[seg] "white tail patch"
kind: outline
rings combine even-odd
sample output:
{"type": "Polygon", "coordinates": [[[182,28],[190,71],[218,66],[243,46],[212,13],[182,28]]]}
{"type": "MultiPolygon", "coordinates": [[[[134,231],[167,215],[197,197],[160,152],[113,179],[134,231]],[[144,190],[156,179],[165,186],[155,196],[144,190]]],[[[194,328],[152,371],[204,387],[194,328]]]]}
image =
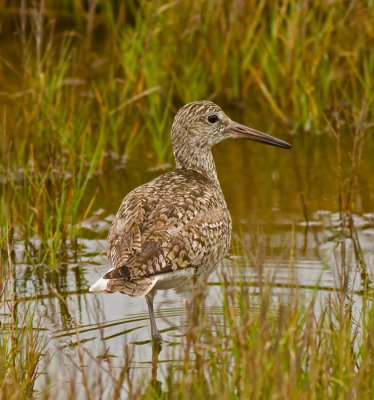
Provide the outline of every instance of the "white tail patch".
{"type": "Polygon", "coordinates": [[[109,280],[101,278],[95,282],[89,289],[90,292],[98,293],[107,291],[107,287],[108,281],[109,280]]]}

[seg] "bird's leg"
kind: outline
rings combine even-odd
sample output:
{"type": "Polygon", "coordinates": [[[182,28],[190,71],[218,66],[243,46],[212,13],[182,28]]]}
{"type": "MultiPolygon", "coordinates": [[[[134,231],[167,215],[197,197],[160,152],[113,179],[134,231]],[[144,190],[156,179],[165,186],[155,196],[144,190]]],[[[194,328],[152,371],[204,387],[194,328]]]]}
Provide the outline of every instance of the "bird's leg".
{"type": "Polygon", "coordinates": [[[162,337],[158,330],[155,319],[153,305],[153,301],[155,293],[156,292],[152,290],[145,296],[147,302],[149,313],[151,327],[151,331],[152,339],[154,343],[160,345],[162,342],[162,337]]]}

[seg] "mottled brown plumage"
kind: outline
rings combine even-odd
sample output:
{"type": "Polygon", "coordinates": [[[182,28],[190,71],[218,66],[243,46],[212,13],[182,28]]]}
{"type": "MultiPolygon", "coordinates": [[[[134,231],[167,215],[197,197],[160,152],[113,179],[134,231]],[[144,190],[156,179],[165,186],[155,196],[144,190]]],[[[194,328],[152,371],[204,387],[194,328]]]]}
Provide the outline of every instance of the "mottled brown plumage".
{"type": "MultiPolygon", "coordinates": [[[[148,285],[138,285],[139,281],[156,275],[191,267],[197,270],[212,269],[228,250],[231,236],[231,219],[221,189],[217,184],[198,172],[190,169],[179,168],[137,188],[128,195],[122,203],[109,233],[108,240],[108,257],[114,269],[105,275],[104,279],[115,280],[122,279],[126,281],[120,291],[133,296],[144,295],[150,290],[157,279],[147,279],[148,285]]],[[[108,282],[108,291],[115,290],[116,282],[108,282]]]]}
{"type": "Polygon", "coordinates": [[[211,148],[215,144],[227,138],[245,138],[290,149],[290,144],[234,122],[216,105],[207,101],[198,101],[185,105],[176,115],[172,128],[172,138],[176,169],[149,182],[135,189],[124,198],[110,229],[107,242],[107,252],[112,268],[89,289],[95,292],[110,292],[119,291],[134,297],[146,295],[151,319],[152,338],[160,342],[161,338],[156,326],[153,313],[153,297],[156,289],[170,287],[192,276],[212,271],[222,259],[229,249],[231,236],[231,219],[217,176],[211,148]]]}

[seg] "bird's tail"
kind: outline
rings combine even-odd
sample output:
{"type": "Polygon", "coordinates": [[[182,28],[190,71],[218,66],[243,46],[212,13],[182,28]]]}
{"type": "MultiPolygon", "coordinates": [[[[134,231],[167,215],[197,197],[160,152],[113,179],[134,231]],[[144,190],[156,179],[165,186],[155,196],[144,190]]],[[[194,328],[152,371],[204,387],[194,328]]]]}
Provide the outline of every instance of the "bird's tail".
{"type": "Polygon", "coordinates": [[[112,291],[108,290],[108,286],[109,280],[102,277],[96,281],[89,289],[90,292],[97,293],[112,293],[112,291]]]}
{"type": "Polygon", "coordinates": [[[132,296],[143,296],[147,294],[154,286],[158,280],[157,276],[148,277],[136,280],[130,281],[123,279],[110,279],[105,278],[106,274],[95,282],[89,289],[90,292],[97,293],[109,293],[120,292],[132,296]]]}

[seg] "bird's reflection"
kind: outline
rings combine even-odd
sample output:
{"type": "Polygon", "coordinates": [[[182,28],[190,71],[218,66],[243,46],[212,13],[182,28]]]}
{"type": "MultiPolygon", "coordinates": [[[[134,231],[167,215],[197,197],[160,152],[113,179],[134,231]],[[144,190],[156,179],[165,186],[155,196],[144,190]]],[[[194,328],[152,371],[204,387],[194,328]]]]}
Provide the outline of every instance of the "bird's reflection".
{"type": "Polygon", "coordinates": [[[162,347],[159,343],[153,343],[152,346],[152,375],[150,383],[155,393],[159,395],[162,393],[162,382],[157,379],[158,366],[159,362],[159,357],[162,347]]]}

